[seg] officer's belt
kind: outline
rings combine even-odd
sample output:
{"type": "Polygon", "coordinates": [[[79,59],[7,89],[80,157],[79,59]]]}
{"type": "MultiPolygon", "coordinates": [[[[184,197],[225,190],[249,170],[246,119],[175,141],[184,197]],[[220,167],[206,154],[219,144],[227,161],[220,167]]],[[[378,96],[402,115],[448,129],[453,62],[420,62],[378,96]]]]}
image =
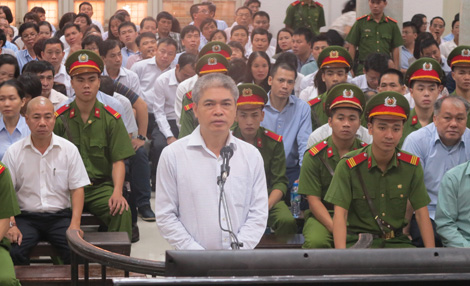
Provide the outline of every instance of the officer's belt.
{"type": "Polygon", "coordinates": [[[356,169],[359,180],[363,190],[363,192],[367,200],[369,208],[373,216],[383,235],[383,236],[387,236],[387,232],[384,230],[384,226],[385,227],[391,230],[391,232],[395,232],[398,230],[391,225],[391,224],[380,218],[378,213],[376,209],[368,192],[360,171],[359,167],[356,168],[356,169]]]}
{"type": "MultiPolygon", "coordinates": [[[[385,233],[381,235],[373,234],[371,234],[375,240],[379,238],[387,240],[390,239],[397,237],[403,234],[403,229],[401,228],[399,229],[392,230],[389,232],[385,233]]],[[[348,230],[347,233],[349,235],[358,235],[363,232],[353,232],[348,230]]]]}
{"type": "Polygon", "coordinates": [[[99,185],[106,182],[110,182],[112,180],[108,178],[99,178],[97,179],[90,179],[90,186],[99,185]]]}

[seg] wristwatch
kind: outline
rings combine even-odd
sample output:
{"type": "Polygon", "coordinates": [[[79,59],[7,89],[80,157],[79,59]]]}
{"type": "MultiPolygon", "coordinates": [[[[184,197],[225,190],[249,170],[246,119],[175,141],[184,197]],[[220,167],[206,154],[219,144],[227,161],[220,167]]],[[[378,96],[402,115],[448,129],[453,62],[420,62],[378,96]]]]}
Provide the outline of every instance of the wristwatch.
{"type": "Polygon", "coordinates": [[[144,136],[139,134],[136,138],[143,141],[146,141],[148,139],[144,136]]]}
{"type": "Polygon", "coordinates": [[[14,222],[10,221],[9,224],[10,228],[14,227],[15,225],[16,227],[16,222],[14,222]]]}

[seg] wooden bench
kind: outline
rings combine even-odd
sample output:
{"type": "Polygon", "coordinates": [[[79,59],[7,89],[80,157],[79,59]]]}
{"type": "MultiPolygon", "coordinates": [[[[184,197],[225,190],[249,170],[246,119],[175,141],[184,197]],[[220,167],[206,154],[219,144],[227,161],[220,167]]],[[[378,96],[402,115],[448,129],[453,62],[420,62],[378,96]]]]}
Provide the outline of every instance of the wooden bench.
{"type": "MultiPolygon", "coordinates": [[[[57,286],[61,285],[70,286],[71,282],[71,265],[33,265],[31,266],[15,266],[16,275],[23,286],[48,286],[52,285],[57,286]]],[[[89,265],[89,285],[102,285],[101,269],[101,265],[94,265],[89,265]]],[[[107,267],[106,285],[112,285],[112,278],[126,277],[124,271],[118,269],[107,267]]],[[[85,276],[85,266],[81,264],[78,268],[79,277],[80,279],[78,285],[85,285],[85,281],[83,279],[85,276]]],[[[128,276],[133,277],[146,278],[145,274],[130,273],[128,276]]]]}

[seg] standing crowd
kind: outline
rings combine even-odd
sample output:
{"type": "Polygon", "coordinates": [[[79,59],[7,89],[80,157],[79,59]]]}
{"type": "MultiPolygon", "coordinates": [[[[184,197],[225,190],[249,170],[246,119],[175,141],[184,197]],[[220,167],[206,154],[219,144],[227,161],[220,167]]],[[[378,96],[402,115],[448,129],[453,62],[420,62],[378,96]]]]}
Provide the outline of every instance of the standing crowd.
{"type": "Polygon", "coordinates": [[[304,233],[304,248],[345,248],[354,245],[362,232],[373,235],[372,247],[470,247],[470,165],[470,46],[459,45],[459,14],[452,22],[452,33],[444,36],[445,20],[439,16],[429,20],[420,13],[399,27],[396,20],[383,13],[388,0],[369,0],[370,13],[356,16],[356,0],[346,1],[341,14],[324,33],[325,15],[321,3],[310,0],[292,2],[286,9],[284,27],[274,35],[270,32],[271,17],[262,9],[260,0],[247,0],[235,12],[235,22],[230,26],[216,15],[216,5],[210,2],[196,3],[188,10],[193,22],[183,27],[167,10],[134,24],[126,10],[118,10],[109,20],[106,33],[100,23],[92,19],[93,5],[82,1],[78,13],[64,13],[57,28],[45,20],[45,9],[36,6],[26,14],[20,27],[11,26],[13,18],[8,6],[0,6],[0,269],[0,285],[17,285],[13,265],[28,265],[31,249],[40,241],[47,240],[60,251],[62,263],[70,263],[70,253],[65,235],[67,229],[79,230],[82,211],[98,216],[108,231],[125,231],[133,242],[140,240],[136,217],[156,222],[161,234],[175,249],[230,249],[234,239],[244,249],[254,249],[266,231],[281,235],[304,233]],[[220,152],[225,145],[233,150],[229,175],[224,186],[229,215],[221,213],[219,187],[216,182],[224,160],[220,152]],[[300,228],[289,207],[293,184],[302,196],[301,211],[304,222],[300,228]],[[151,192],[155,192],[155,214],[150,204],[151,192]]]}

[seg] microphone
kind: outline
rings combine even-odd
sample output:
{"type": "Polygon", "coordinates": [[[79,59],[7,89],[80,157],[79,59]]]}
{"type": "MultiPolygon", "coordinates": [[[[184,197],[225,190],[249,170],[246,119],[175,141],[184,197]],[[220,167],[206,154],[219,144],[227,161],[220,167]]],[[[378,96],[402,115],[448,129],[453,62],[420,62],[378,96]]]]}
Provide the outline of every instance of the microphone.
{"type": "Polygon", "coordinates": [[[232,157],[234,152],[232,148],[229,146],[225,146],[221,149],[220,154],[221,158],[222,157],[221,173],[221,177],[224,182],[229,175],[230,170],[229,161],[231,157],[232,157]]]}

